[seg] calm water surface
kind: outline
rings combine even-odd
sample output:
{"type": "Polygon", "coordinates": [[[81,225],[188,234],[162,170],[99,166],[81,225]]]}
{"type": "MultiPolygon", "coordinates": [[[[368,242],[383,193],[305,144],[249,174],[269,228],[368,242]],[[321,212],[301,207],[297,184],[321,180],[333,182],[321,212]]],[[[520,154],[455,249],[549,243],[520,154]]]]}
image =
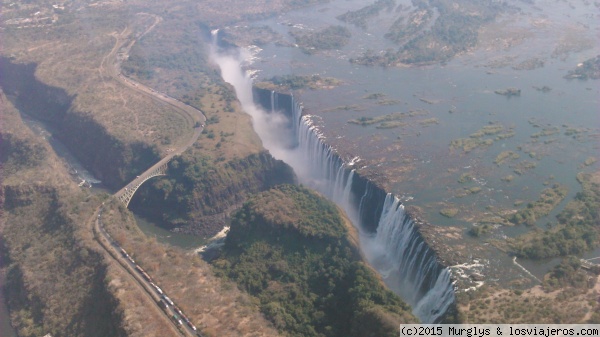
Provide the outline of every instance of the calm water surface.
{"type": "MultiPolygon", "coordinates": [[[[392,21],[393,14],[385,13],[364,31],[335,19],[337,15],[364,7],[365,1],[339,0],[316,9],[294,12],[257,23],[271,27],[293,44],[289,31],[300,27],[305,31],[336,25],[346,26],[353,34],[351,43],[342,50],[306,55],[297,48],[271,45],[262,46],[250,68],[258,71],[257,80],[285,74],[308,75],[317,74],[342,80],[344,85],[328,90],[304,90],[293,93],[303,104],[306,113],[312,115],[331,145],[345,158],[361,157],[360,170],[376,172],[386,176],[386,188],[405,200],[406,204],[418,206],[425,211],[426,220],[434,224],[470,227],[482,217],[518,209],[514,203],[536,201],[542,190],[556,183],[568,186],[568,196],[552,213],[537,222],[540,227],[556,221],[555,216],[582,188],[575,179],[578,172],[593,172],[600,168],[599,162],[589,166],[582,165],[585,160],[600,153],[600,89],[597,81],[566,80],[562,77],[580,62],[600,54],[600,11],[592,4],[586,5],[581,1],[536,1],[536,7],[520,2],[515,3],[523,12],[513,17],[499,17],[509,30],[521,33],[525,38],[508,49],[488,46],[457,57],[447,64],[421,67],[388,68],[353,65],[346,60],[368,49],[383,50],[392,46],[382,36],[392,21]],[[515,132],[513,137],[494,141],[493,145],[465,153],[461,150],[451,150],[449,146],[453,139],[465,138],[489,124],[502,125],[502,133],[515,132]],[[378,129],[375,125],[363,126],[347,123],[352,119],[421,110],[416,116],[403,118],[404,126],[391,129],[378,129]],[[511,67],[534,58],[543,60],[544,66],[531,70],[516,70],[511,67]],[[556,53],[565,42],[578,39],[587,47],[566,53],[556,53]],[[494,161],[502,151],[512,151],[520,157],[498,165],[494,161]],[[449,219],[439,214],[439,209],[452,206],[461,210],[456,218],[449,219]],[[506,97],[493,92],[510,87],[521,88],[521,96],[506,97]],[[461,197],[456,191],[479,186],[481,192],[461,197]],[[373,93],[385,94],[386,105],[364,97],[373,93]],[[528,162],[536,166],[520,175],[513,171],[528,162]],[[463,173],[471,175],[475,180],[464,184],[457,182],[463,173]],[[505,66],[492,66],[492,61],[508,60],[505,66]],[[569,127],[581,132],[575,136],[565,134],[569,127]],[[552,88],[548,93],[536,90],[544,86],[552,88]],[[544,130],[554,135],[535,136],[544,130]],[[509,182],[500,179],[510,175],[515,178],[509,182]]],[[[518,226],[501,228],[494,234],[499,237],[521,234],[530,229],[518,226]]],[[[556,261],[520,262],[542,273],[556,261]]]]}

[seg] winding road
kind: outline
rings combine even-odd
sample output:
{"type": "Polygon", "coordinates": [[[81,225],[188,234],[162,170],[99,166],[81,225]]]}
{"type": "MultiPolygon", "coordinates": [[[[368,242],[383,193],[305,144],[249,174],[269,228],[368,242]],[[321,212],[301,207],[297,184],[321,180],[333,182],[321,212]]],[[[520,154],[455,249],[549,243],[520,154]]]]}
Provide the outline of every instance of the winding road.
{"type": "MultiPolygon", "coordinates": [[[[202,132],[207,119],[201,111],[178,100],[124,76],[121,72],[121,61],[126,58],[136,41],[148,33],[162,21],[161,17],[152,14],[140,13],[137,15],[146,15],[154,17],[154,23],[143,32],[134,36],[131,27],[127,27],[120,33],[113,34],[116,40],[114,47],[102,60],[98,70],[103,78],[110,77],[127,87],[137,92],[169,106],[177,113],[184,117],[187,122],[189,129],[168,155],[142,173],[113,195],[118,198],[124,195],[130,188],[138,186],[150,177],[155,175],[155,171],[170,161],[173,157],[181,154],[195,143],[202,132]]],[[[165,316],[179,336],[202,336],[193,329],[191,324],[183,324],[172,319],[176,309],[172,306],[167,306],[163,309],[158,306],[161,298],[154,286],[137,272],[135,263],[122,256],[121,247],[110,236],[105,230],[101,218],[103,206],[100,206],[95,213],[92,228],[95,238],[106,251],[123,269],[129,273],[147,297],[165,316]]]]}
{"type": "Polygon", "coordinates": [[[142,33],[134,36],[131,28],[127,27],[120,33],[112,34],[116,40],[115,44],[109,54],[104,57],[98,70],[102,76],[109,76],[123,85],[137,92],[167,105],[174,109],[176,112],[186,119],[189,129],[190,138],[182,137],[182,139],[169,154],[137,177],[123,188],[115,193],[116,198],[122,196],[128,187],[135,186],[144,181],[151,173],[161,166],[169,162],[173,157],[182,153],[194,144],[203,130],[206,122],[206,117],[201,111],[176,99],[124,76],[121,71],[121,60],[127,57],[134,44],[158,25],[162,21],[161,17],[155,15],[142,13],[138,15],[148,15],[154,17],[154,23],[142,33]]]}

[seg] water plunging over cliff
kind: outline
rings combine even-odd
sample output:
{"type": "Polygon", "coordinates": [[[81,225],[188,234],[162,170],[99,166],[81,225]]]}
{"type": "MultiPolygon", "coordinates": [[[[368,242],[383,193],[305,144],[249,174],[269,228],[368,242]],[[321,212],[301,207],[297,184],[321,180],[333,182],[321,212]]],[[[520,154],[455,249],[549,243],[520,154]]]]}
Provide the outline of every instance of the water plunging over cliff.
{"type": "Polygon", "coordinates": [[[305,164],[304,176],[300,176],[301,180],[315,188],[342,207],[353,221],[362,230],[361,247],[367,259],[381,274],[388,285],[413,306],[415,315],[425,322],[436,322],[446,311],[454,301],[454,291],[449,270],[439,263],[435,253],[424,240],[415,226],[414,220],[407,214],[399,199],[393,195],[385,192],[365,179],[355,174],[352,163],[345,163],[327,143],[309,117],[302,115],[302,106],[293,102],[288,112],[292,120],[291,127],[296,127],[297,141],[296,149],[305,164]]]}
{"type": "MultiPolygon", "coordinates": [[[[213,42],[212,56],[221,69],[224,80],[233,85],[245,111],[253,117],[253,125],[266,147],[275,158],[283,160],[293,167],[302,183],[318,190],[342,207],[361,232],[361,247],[367,259],[380,273],[390,288],[396,292],[413,307],[413,313],[425,323],[438,322],[454,301],[454,292],[449,270],[439,263],[434,252],[427,244],[416,227],[414,220],[408,216],[398,198],[387,193],[356,173],[351,162],[346,163],[340,158],[332,147],[327,144],[309,117],[302,114],[302,106],[290,95],[283,95],[270,91],[257,91],[253,98],[252,81],[242,70],[244,51],[240,51],[241,55],[221,54],[213,42]],[[259,102],[265,109],[258,108],[254,101],[259,102]]],[[[218,31],[213,31],[214,43],[218,31]]]]}

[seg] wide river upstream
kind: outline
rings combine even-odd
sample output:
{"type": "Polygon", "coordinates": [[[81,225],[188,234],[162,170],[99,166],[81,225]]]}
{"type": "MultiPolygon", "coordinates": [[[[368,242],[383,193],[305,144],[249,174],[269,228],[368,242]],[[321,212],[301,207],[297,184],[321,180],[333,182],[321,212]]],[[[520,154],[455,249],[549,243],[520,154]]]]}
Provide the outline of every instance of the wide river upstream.
{"type": "MultiPolygon", "coordinates": [[[[369,3],[357,0],[339,0],[314,8],[292,12],[256,23],[255,27],[268,27],[278,35],[278,42],[249,47],[250,55],[246,67],[257,82],[279,75],[316,75],[338,79],[341,85],[292,91],[294,98],[302,103],[306,114],[310,114],[329,144],[347,161],[358,158],[357,171],[376,181],[410,205],[420,207],[425,221],[435,225],[459,229],[461,242],[467,247],[471,244],[481,246],[485,239],[468,237],[467,231],[485,220],[495,226],[488,238],[502,239],[525,233],[531,227],[502,225],[502,216],[536,201],[543,190],[557,184],[568,187],[567,197],[547,216],[537,221],[537,226],[543,229],[556,222],[556,216],[581,188],[576,179],[577,172],[596,172],[600,136],[599,109],[600,90],[596,80],[568,80],[563,77],[582,62],[600,54],[600,9],[586,1],[535,1],[535,5],[522,2],[510,3],[521,9],[515,14],[502,16],[479,31],[479,46],[443,64],[389,68],[357,65],[348,62],[368,49],[377,52],[397,47],[383,37],[399,11],[382,12],[363,29],[338,20],[335,16],[362,8],[369,3]],[[351,32],[350,42],[342,49],[317,52],[309,55],[296,46],[291,33],[317,31],[332,25],[342,25],[351,32]],[[356,121],[374,119],[403,112],[403,117],[362,125],[356,121]],[[459,144],[460,139],[488,141],[471,149],[459,144]],[[509,88],[520,89],[520,95],[509,96],[496,93],[509,88]],[[456,211],[451,217],[440,214],[443,208],[456,211]]],[[[490,277],[500,278],[505,272],[489,265],[505,265],[516,273],[521,273],[508,256],[499,257],[495,248],[475,253],[475,265],[485,259],[490,277]]],[[[539,278],[558,260],[540,262],[520,261],[539,278]]],[[[405,13],[410,10],[411,2],[402,0],[405,13]]],[[[239,31],[241,27],[228,27],[223,30],[239,31]]],[[[585,256],[599,256],[600,252],[591,252],[585,256]]]]}

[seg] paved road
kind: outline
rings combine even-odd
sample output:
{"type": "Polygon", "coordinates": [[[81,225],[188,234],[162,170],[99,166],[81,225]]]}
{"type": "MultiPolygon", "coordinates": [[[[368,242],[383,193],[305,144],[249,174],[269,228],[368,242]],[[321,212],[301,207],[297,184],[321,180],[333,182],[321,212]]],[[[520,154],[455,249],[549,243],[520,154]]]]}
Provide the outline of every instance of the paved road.
{"type": "MultiPolygon", "coordinates": [[[[143,181],[157,168],[170,161],[173,157],[182,153],[194,144],[203,130],[206,120],[205,115],[197,109],[124,76],[121,72],[119,54],[123,59],[123,55],[127,55],[137,40],[146,34],[163,20],[158,16],[152,15],[156,21],[145,31],[134,38],[130,29],[126,28],[120,33],[115,35],[116,40],[115,45],[109,54],[103,58],[99,70],[102,75],[111,77],[120,83],[144,95],[149,96],[158,101],[168,105],[185,118],[190,129],[189,136],[178,143],[170,153],[131,182],[115,193],[116,197],[122,196],[128,186],[134,186],[143,181]]],[[[120,245],[110,237],[102,224],[102,205],[97,211],[93,227],[94,235],[103,248],[126,270],[130,273],[145,292],[154,302],[157,306],[161,299],[160,295],[154,286],[136,270],[136,264],[128,259],[122,254],[120,245]]],[[[201,336],[192,327],[184,322],[177,322],[172,319],[176,309],[171,305],[161,310],[179,333],[180,336],[201,336]]]]}
{"type": "Polygon", "coordinates": [[[150,97],[173,108],[178,113],[186,119],[190,132],[189,138],[181,140],[171,152],[157,163],[148,169],[120,190],[114,194],[117,197],[121,196],[128,186],[134,186],[145,180],[149,173],[164,164],[170,161],[173,157],[182,153],[194,144],[203,130],[206,122],[206,117],[201,111],[174,98],[162,93],[124,76],[121,72],[121,63],[120,58],[125,57],[122,55],[128,55],[135,42],[152,30],[157,25],[162,21],[161,17],[153,15],[156,21],[140,35],[133,37],[130,29],[126,28],[120,33],[114,36],[116,40],[115,45],[111,51],[101,62],[100,70],[101,74],[110,76],[120,83],[142,94],[150,97]]]}

